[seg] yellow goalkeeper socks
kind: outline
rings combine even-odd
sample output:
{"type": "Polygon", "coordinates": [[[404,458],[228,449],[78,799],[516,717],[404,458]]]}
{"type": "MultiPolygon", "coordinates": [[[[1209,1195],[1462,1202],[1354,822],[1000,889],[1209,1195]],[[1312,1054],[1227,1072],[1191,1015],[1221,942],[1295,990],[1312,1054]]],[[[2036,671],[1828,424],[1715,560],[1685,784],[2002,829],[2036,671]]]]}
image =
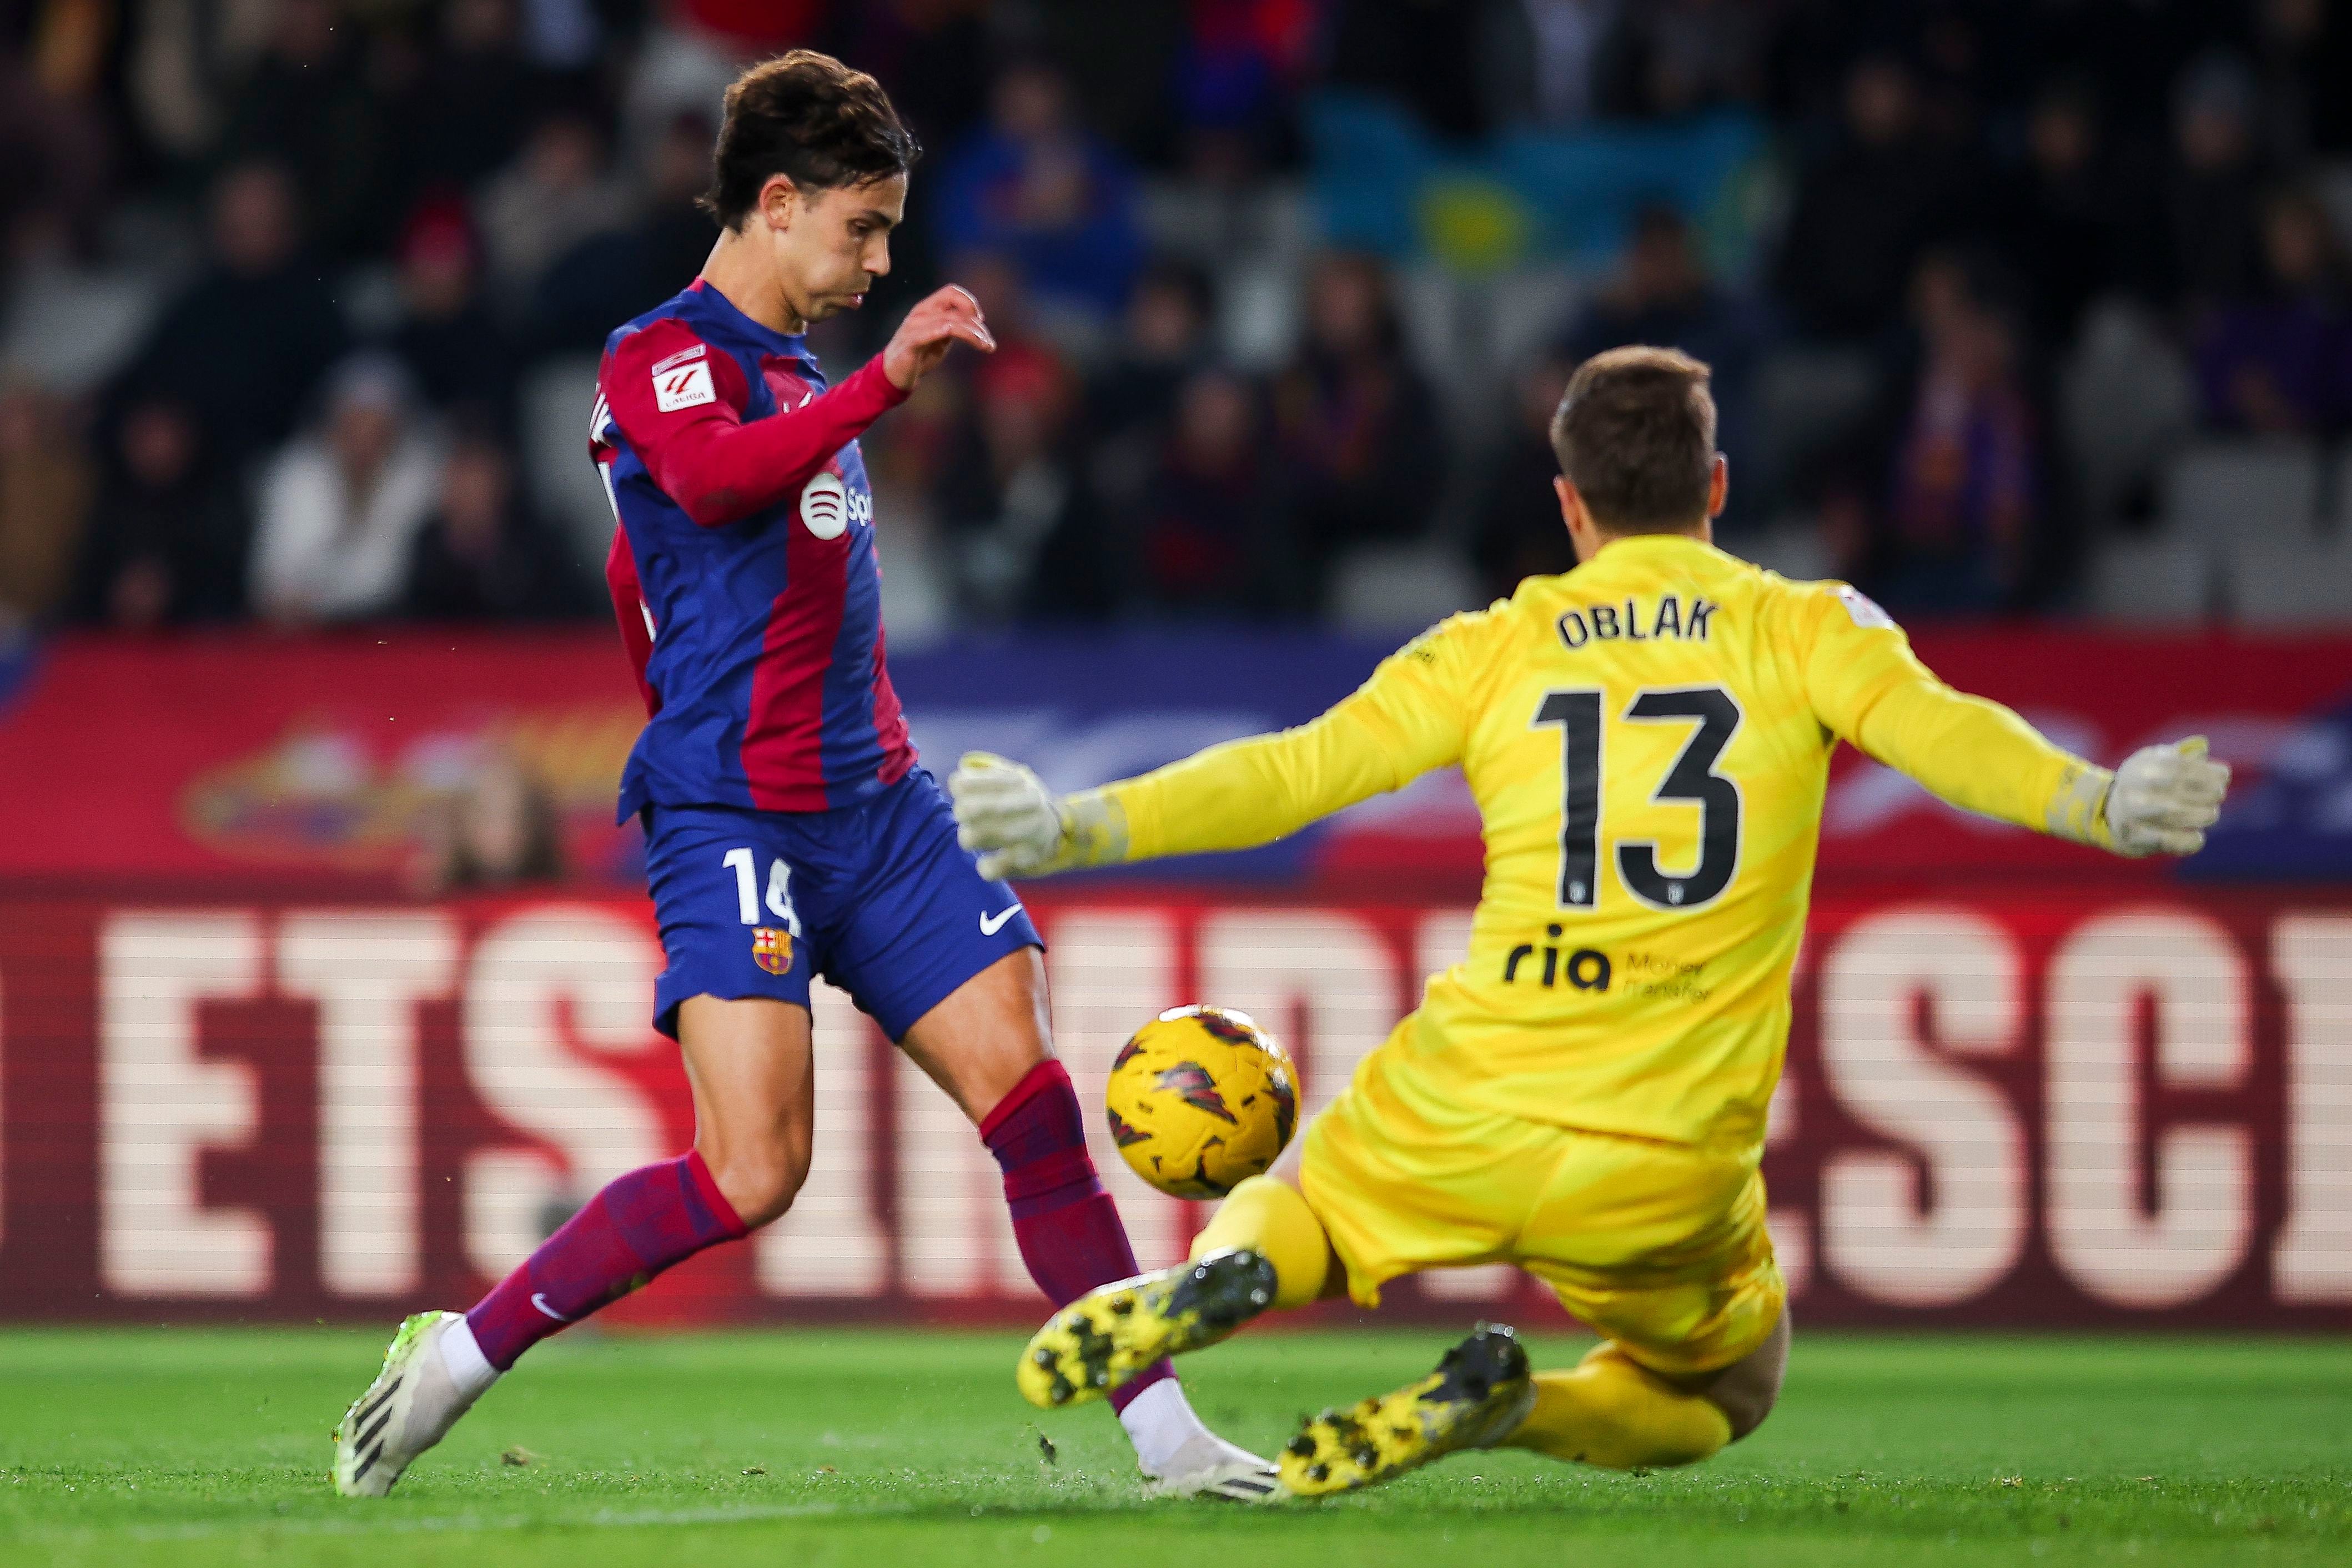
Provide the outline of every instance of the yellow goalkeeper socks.
{"type": "Polygon", "coordinates": [[[1531,1413],[1501,1446],[1533,1449],[1558,1458],[1616,1469],[1686,1465],[1714,1455],[1731,1441],[1730,1422],[1723,1411],[1706,1398],[1683,1392],[1628,1359],[1613,1345],[1602,1344],[1573,1370],[1540,1373],[1533,1379],[1538,1395],[1531,1413]]]}
{"type": "Polygon", "coordinates": [[[1191,1256],[1196,1259],[1213,1252],[1240,1247],[1252,1248],[1271,1260],[1278,1276],[1275,1308],[1296,1308],[1318,1300],[1333,1258],[1324,1230],[1299,1192],[1274,1177],[1256,1176],[1238,1184],[1192,1245],[1191,1256]]]}

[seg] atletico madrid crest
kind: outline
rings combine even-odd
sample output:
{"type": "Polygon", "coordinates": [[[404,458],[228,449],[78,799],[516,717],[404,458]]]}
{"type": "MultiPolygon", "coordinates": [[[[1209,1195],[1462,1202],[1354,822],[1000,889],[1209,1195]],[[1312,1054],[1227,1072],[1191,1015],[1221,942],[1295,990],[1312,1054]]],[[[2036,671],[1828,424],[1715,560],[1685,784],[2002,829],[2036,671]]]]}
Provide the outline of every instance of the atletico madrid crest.
{"type": "Polygon", "coordinates": [[[756,928],[752,933],[752,956],[761,968],[772,973],[783,974],[790,970],[793,955],[792,935],[788,931],[768,928],[756,928]]]}

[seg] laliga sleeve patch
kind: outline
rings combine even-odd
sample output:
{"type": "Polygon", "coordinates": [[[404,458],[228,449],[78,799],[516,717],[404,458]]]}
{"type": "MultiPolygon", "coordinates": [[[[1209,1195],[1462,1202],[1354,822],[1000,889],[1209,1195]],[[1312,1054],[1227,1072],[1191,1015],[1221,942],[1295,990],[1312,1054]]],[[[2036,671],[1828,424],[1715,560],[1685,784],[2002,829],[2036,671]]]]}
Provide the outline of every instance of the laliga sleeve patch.
{"type": "Polygon", "coordinates": [[[1889,615],[1873,600],[1851,585],[1839,584],[1835,594],[1856,626],[1867,629],[1895,629],[1896,624],[1889,615]]]}
{"type": "Polygon", "coordinates": [[[652,378],[656,407],[659,412],[667,413],[717,402],[717,396],[709,363],[707,359],[656,371],[652,378]]]}

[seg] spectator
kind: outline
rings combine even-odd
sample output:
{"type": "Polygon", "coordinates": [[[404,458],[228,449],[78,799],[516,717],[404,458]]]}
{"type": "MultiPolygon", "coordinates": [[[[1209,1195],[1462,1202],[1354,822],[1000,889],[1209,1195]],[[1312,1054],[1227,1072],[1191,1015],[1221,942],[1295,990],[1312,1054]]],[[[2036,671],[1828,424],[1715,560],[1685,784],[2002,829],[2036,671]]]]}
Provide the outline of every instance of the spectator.
{"type": "Polygon", "coordinates": [[[1552,481],[1560,470],[1550,439],[1550,426],[1577,361],[1555,355],[1543,357],[1524,370],[1517,380],[1514,423],[1500,450],[1481,466],[1483,479],[1473,522],[1472,556],[1485,592],[1491,597],[1508,596],[1526,576],[1569,572],[1576,563],[1552,481]]]}
{"type": "Polygon", "coordinates": [[[94,241],[110,189],[110,129],[100,88],[106,58],[104,22],[92,18],[87,26],[52,27],[33,58],[26,58],[0,43],[0,236],[37,213],[61,224],[79,249],[94,241]]]}
{"type": "Polygon", "coordinates": [[[1175,415],[1157,473],[1139,503],[1132,598],[1156,610],[1220,616],[1294,614],[1302,606],[1295,540],[1283,482],[1259,436],[1264,421],[1256,395],[1243,379],[1226,371],[1208,367],[1192,374],[1178,391],[1175,415]]]}
{"type": "Polygon", "coordinates": [[[1121,336],[1110,360],[1092,380],[1086,401],[1087,435],[1096,453],[1095,475],[1106,494],[1129,499],[1138,492],[1163,442],[1181,389],[1189,376],[1209,361],[1213,301],[1209,279],[1196,267],[1173,262],[1158,264],[1143,274],[1123,314],[1121,336]]]}
{"type": "Polygon", "coordinates": [[[1822,340],[1865,341],[1897,317],[1914,262],[1929,239],[1966,226],[1971,194],[1959,168],[1920,135],[1918,94],[1910,70],[1892,56],[1874,55],[1856,62],[1845,78],[1843,142],[1802,168],[1775,274],[1776,289],[1804,332],[1822,340]]]}
{"type": "MultiPolygon", "coordinates": [[[[1652,205],[1638,215],[1619,278],[1571,328],[1562,352],[1571,365],[1612,347],[1642,343],[1676,347],[1709,364],[1719,418],[1718,445],[1731,460],[1735,473],[1747,473],[1754,423],[1753,376],[1763,332],[1753,313],[1712,282],[1683,216],[1668,206],[1652,205]]],[[[1736,487],[1729,521],[1738,522],[1755,498],[1743,502],[1736,487]]]]}
{"type": "Polygon", "coordinates": [[[2204,50],[2242,43],[2247,7],[2239,4],[2149,3],[2146,0],[2049,0],[2008,10],[2021,28],[2017,58],[2040,62],[2045,68],[2079,74],[2097,83],[2105,102],[2110,133],[2119,147],[2158,154],[2171,138],[2175,88],[2184,67],[2204,50]]]}
{"type": "Polygon", "coordinates": [[[68,589],[89,503],[90,484],[86,458],[59,400],[29,385],[0,386],[0,625],[42,620],[59,605],[68,589]]]}
{"type": "Polygon", "coordinates": [[[1597,113],[1597,64],[1616,26],[1619,0],[1485,0],[1479,9],[1477,33],[1480,99],[1496,125],[1566,130],[1583,124],[1597,113]]]}
{"type": "Polygon", "coordinates": [[[538,339],[548,349],[597,350],[613,329],[686,287],[698,275],[718,237],[712,220],[695,205],[709,181],[714,130],[707,118],[689,113],[672,120],[652,151],[644,212],[627,226],[592,237],[560,258],[542,278],[537,299],[538,339]]]}
{"type": "MultiPolygon", "coordinates": [[[[1605,110],[1616,116],[1667,119],[1728,103],[1751,102],[1761,95],[1765,27],[1763,9],[1732,0],[1642,0],[1621,8],[1600,53],[1598,90],[1605,110]]],[[[1554,12],[1567,9],[1553,4],[1530,9],[1554,12]]]]}
{"type": "Polygon", "coordinates": [[[268,163],[235,164],[215,182],[210,205],[210,262],[194,281],[165,308],[134,358],[123,382],[132,396],[158,396],[205,411],[225,471],[232,473],[253,454],[284,440],[322,372],[343,352],[347,334],[342,316],[317,269],[301,259],[292,186],[283,169],[268,163]]]}
{"type": "Polygon", "coordinates": [[[2002,246],[2013,269],[2032,281],[2032,321],[2039,337],[2056,347],[2071,343],[2093,298],[2129,274],[2124,241],[2137,182],[2105,145],[2098,101],[2087,83],[2067,80],[2044,88],[2032,109],[2026,129],[2026,160],[2021,177],[2011,184],[2002,246]]]}
{"type": "Polygon", "coordinates": [[[2256,0],[2256,34],[2262,54],[2262,98],[2273,155],[2285,160],[2311,154],[2336,160],[2352,152],[2352,105],[2347,105],[2342,85],[2352,74],[2352,16],[2342,5],[2327,5],[2325,0],[2256,0]]]}
{"type": "Polygon", "coordinates": [[[956,145],[986,111],[989,83],[975,63],[987,58],[991,34],[986,6],[972,0],[869,0],[842,8],[834,19],[841,46],[835,52],[887,83],[894,104],[926,148],[944,149],[956,145]]]}
{"type": "Polygon", "coordinates": [[[394,107],[391,118],[400,128],[398,167],[402,188],[396,210],[404,210],[419,201],[468,189],[509,161],[520,145],[540,87],[520,49],[516,0],[450,0],[441,12],[438,46],[427,58],[415,83],[394,107]]]}
{"type": "Polygon", "coordinates": [[[412,389],[397,361],[380,353],[363,353],[343,363],[330,379],[323,429],[296,440],[273,461],[264,478],[251,575],[253,603],[264,617],[288,625],[361,618],[387,612],[398,605],[413,542],[435,504],[440,457],[414,423],[412,389]]]}
{"type": "Polygon", "coordinates": [[[1140,247],[1129,172],[1119,156],[1076,124],[1063,79],[1045,65],[1024,62],[1006,70],[994,86],[990,125],[948,162],[940,177],[938,223],[948,250],[985,249],[1011,257],[1038,305],[1108,321],[1121,308],[1139,261],[1140,247]]]}
{"type": "Polygon", "coordinates": [[[322,254],[344,258],[383,240],[391,146],[381,106],[364,78],[354,28],[339,26],[335,0],[278,0],[268,44],[250,76],[235,93],[224,150],[231,160],[274,162],[290,170],[302,206],[303,227],[322,254]]]}
{"type": "Polygon", "coordinates": [[[244,78],[268,42],[267,27],[275,19],[256,6],[222,8],[190,0],[150,0],[124,15],[123,92],[142,144],[169,160],[192,167],[215,150],[227,116],[228,83],[244,78]]]}
{"type": "Polygon", "coordinates": [[[1872,588],[1892,610],[1936,613],[1989,613],[2018,605],[2043,542],[2042,426],[2024,373],[2014,318],[1969,288],[1956,268],[1933,262],[1922,268],[1917,306],[1925,355],[1895,447],[1886,525],[1879,545],[1872,588]]]}
{"type": "Polygon", "coordinates": [[[1910,56],[1916,68],[1921,129],[1929,142],[1950,154],[1963,158],[1980,155],[1989,101],[2002,87],[1996,75],[2003,62],[1995,58],[2003,41],[1998,36],[2004,20],[1982,6],[1974,6],[1953,0],[1930,0],[1910,29],[1910,56]]]}
{"type": "Polygon", "coordinates": [[[999,348],[972,370],[973,396],[956,456],[943,469],[937,510],[966,608],[983,616],[1101,615],[1110,607],[1101,537],[1083,472],[1067,440],[1072,389],[1066,367],[1038,344],[999,340],[999,348]]]}
{"type": "Polygon", "coordinates": [[[2184,75],[2176,94],[2175,161],[2166,210],[2172,293],[2193,306],[2260,292],[2263,271],[2259,195],[2265,180],[2252,124],[2254,81],[2242,64],[2231,56],[2206,56],[2184,75]]]}
{"type": "Polygon", "coordinates": [[[1423,533],[1432,521],[1447,454],[1434,393],[1404,353],[1402,331],[1386,269],[1373,258],[1338,253],[1318,262],[1308,280],[1306,346],[1276,384],[1276,421],[1297,506],[1302,545],[1310,571],[1319,576],[1340,549],[1358,541],[1411,539],[1423,533]]]}
{"type": "Polygon", "coordinates": [[[516,493],[512,463],[506,450],[486,434],[476,433],[453,442],[442,471],[437,508],[417,534],[408,558],[404,609],[413,618],[441,621],[536,621],[577,616],[593,607],[583,569],[561,539],[521,502],[516,493]]]}
{"type": "Polygon", "coordinates": [[[2203,421],[2213,428],[2262,435],[2323,435],[2341,422],[2352,387],[2352,336],[2344,313],[2345,267],[2324,212],[2307,194],[2290,191],[2274,195],[2264,206],[2263,235],[2266,278],[2261,293],[2226,302],[2208,314],[2198,333],[2196,362],[2203,421]]]}
{"type": "Polygon", "coordinates": [[[399,246],[399,278],[403,316],[386,345],[405,365],[427,405],[445,414],[461,405],[508,430],[512,426],[519,356],[505,330],[479,296],[479,245],[462,204],[450,200],[425,204],[410,219],[399,246]]]}
{"type": "Polygon", "coordinates": [[[1189,7],[1189,25],[1173,69],[1174,106],[1181,139],[1176,156],[1187,183],[1237,188],[1255,182],[1268,166],[1291,162],[1296,153],[1295,98],[1313,58],[1317,18],[1312,8],[1285,0],[1202,0],[1189,7]]]}
{"type": "Polygon", "coordinates": [[[80,573],[77,609],[84,620],[130,628],[237,619],[245,611],[248,523],[199,415],[184,403],[159,397],[135,401],[116,422],[104,465],[103,483],[80,573]]]}
{"type": "Polygon", "coordinates": [[[489,289],[508,317],[518,317],[552,261],[592,236],[620,226],[629,212],[626,192],[607,170],[604,135],[593,118],[574,110],[557,110],[537,121],[518,157],[484,185],[478,205],[480,228],[487,247],[489,289]]]}
{"type": "Polygon", "coordinates": [[[1101,506],[1077,429],[1077,374],[1037,326],[1017,261],[992,251],[969,251],[950,267],[950,278],[972,291],[997,342],[997,353],[950,358],[945,374],[929,378],[889,425],[886,439],[909,446],[908,469],[931,471],[931,516],[949,597],[968,616],[1104,616],[1116,597],[1112,550],[1098,526],[1101,506]]]}
{"type": "MultiPolygon", "coordinates": [[[[1058,347],[1042,330],[1016,262],[1003,254],[972,251],[953,258],[948,276],[975,298],[1002,352],[1013,351],[1008,363],[1034,353],[1054,363],[1055,375],[1067,378],[1075,374],[1058,347]]],[[[982,356],[950,356],[943,368],[943,374],[960,385],[965,404],[976,401],[973,381],[989,361],[982,356]]]]}

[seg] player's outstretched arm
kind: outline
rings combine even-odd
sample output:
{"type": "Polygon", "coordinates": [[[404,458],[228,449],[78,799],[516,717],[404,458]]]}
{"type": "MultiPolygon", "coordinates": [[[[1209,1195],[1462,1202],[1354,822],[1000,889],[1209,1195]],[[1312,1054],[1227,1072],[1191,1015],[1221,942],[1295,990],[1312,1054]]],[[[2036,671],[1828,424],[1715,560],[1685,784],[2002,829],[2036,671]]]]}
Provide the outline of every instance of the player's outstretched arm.
{"type": "Polygon", "coordinates": [[[1140,777],[1066,795],[1055,794],[1031,769],[984,752],[966,754],[949,781],[962,846],[980,854],[981,871],[992,879],[1044,875],[1099,865],[1252,847],[1273,841],[1359,801],[1395,788],[1460,756],[1468,710],[1458,682],[1477,659],[1465,651],[1478,635],[1483,616],[1455,617],[1385,661],[1361,689],[1312,721],[1291,730],[1219,744],[1140,777]]]}
{"type": "Polygon", "coordinates": [[[986,353],[996,347],[975,302],[967,291],[950,285],[917,304],[881,353],[840,384],[801,405],[747,423],[740,417],[751,395],[733,357],[709,349],[680,321],[662,321],[621,341],[608,355],[600,382],[613,418],[660,488],[702,527],[726,526],[795,495],[837,452],[907,396],[959,341],[986,353]]]}
{"type": "Polygon", "coordinates": [[[1189,854],[1243,849],[1270,843],[1349,805],[1401,784],[1391,752],[1359,717],[1336,710],[1298,729],[1224,743],[1140,777],[1066,795],[1054,794],[1030,768],[980,752],[962,757],[949,784],[963,846],[980,854],[982,874],[992,879],[1037,876],[1096,866],[1189,854]]]}
{"type": "Polygon", "coordinates": [[[2195,854],[2219,815],[2231,774],[2227,766],[2210,758],[2202,737],[2141,748],[2111,773],[2056,747],[2009,708],[1946,686],[1916,658],[1901,630],[1874,605],[1850,588],[1839,588],[1832,605],[1815,604],[1803,658],[1815,710],[1829,730],[1957,806],[2127,857],[2195,854]]]}

